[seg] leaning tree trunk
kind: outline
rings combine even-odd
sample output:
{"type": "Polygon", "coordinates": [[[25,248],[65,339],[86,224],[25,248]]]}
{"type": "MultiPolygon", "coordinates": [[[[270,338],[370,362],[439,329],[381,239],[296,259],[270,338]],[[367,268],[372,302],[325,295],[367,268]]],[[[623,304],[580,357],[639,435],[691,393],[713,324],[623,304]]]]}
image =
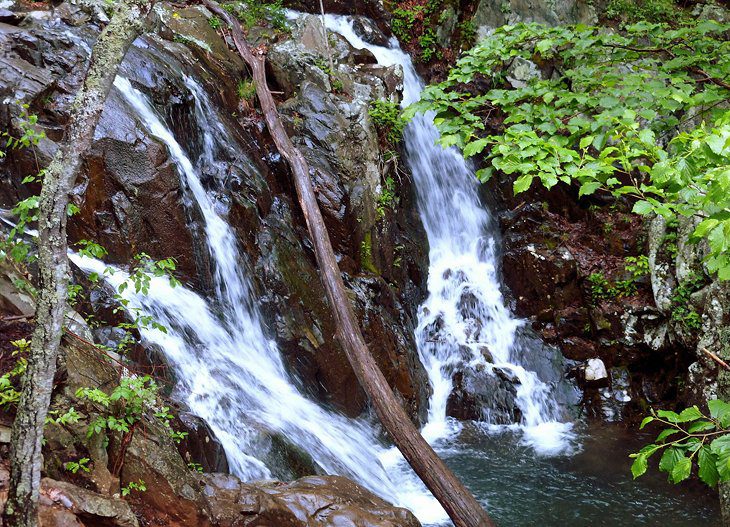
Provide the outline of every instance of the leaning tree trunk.
{"type": "Polygon", "coordinates": [[[489,527],[495,525],[478,502],[437,455],[415,427],[399,403],[366,345],[347,295],[342,278],[323,219],[315,197],[307,163],[300,151],[293,145],[283,126],[266,81],[265,58],[261,51],[252,52],[245,40],[239,22],[212,0],[203,0],[205,5],[231,26],[234,44],[244,60],[251,68],[257,93],[269,131],[279,151],[287,160],[291,167],[299,200],[314,247],[326,293],[336,322],[337,335],[346,353],[348,360],[371,401],[380,420],[408,462],[445,509],[457,527],[489,527]]]}
{"type": "Polygon", "coordinates": [[[11,472],[9,493],[3,516],[6,527],[36,527],[37,513],[42,459],[41,454],[43,430],[51,395],[66,306],[69,267],[67,253],[66,222],[69,197],[84,155],[90,145],[105,102],[121,62],[128,48],[142,30],[153,2],[149,0],[120,0],[110,22],[101,34],[93,49],[87,74],[73,104],[65,139],[44,173],[38,213],[38,254],[39,282],[34,331],[23,386],[11,435],[11,472]]]}

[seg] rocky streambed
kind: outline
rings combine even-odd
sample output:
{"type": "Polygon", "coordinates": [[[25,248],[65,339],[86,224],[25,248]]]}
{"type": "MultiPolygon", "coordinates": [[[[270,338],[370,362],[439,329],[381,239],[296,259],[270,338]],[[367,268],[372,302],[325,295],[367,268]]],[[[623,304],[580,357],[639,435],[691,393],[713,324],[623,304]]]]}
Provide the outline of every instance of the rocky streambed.
{"type": "MultiPolygon", "coordinates": [[[[335,331],[288,169],[274,147],[250,93],[246,70],[204,8],[161,3],[155,9],[152,30],[133,44],[120,71],[170,135],[166,140],[153,130],[120,89],[112,90],[72,199],[80,211],[68,220],[71,242],[90,238],[107,249],[106,262],[124,268],[141,252],[160,259],[174,257],[185,290],[207,305],[211,320],[227,321],[220,262],[209,246],[209,212],[225,220],[235,238],[236,258],[231,271],[246,277],[249,297],[242,304],[262,335],[243,332],[240,338],[279,356],[288,388],[343,427],[343,438],[366,437],[368,445],[353,445],[370,456],[394,490],[378,487],[345,462],[326,470],[318,453],[302,444],[250,410],[237,416],[254,438],[246,438],[247,453],[266,466],[266,481],[233,476],[230,449],[241,438],[217,437],[213,428],[191,410],[189,382],[175,355],[160,342],[139,335],[127,358],[101,353],[93,344],[114,348],[124,335],[115,327],[122,319],[108,290],[90,289],[83,270],[77,267],[74,279],[85,288],[64,341],[64,362],[56,381],[53,410],[79,409],[86,417],[76,425],[48,426],[42,490],[43,525],[313,525],[418,526],[415,515],[394,505],[407,505],[427,523],[440,523],[444,517],[417,485],[368,415],[368,403],[334,335],[335,331]],[[155,374],[174,415],[173,430],[188,434],[177,445],[165,427],[149,415],[127,445],[86,438],[86,426],[100,410],[76,397],[77,388],[92,386],[111,391],[122,375],[155,374]],[[170,147],[173,140],[193,166],[196,182],[186,177],[170,147]],[[120,499],[120,488],[141,480],[148,489],[120,499]],[[69,472],[65,463],[88,457],[90,471],[69,472]],[[194,198],[192,183],[201,185],[211,207],[194,198]]],[[[582,420],[581,407],[600,420],[635,416],[647,403],[699,395],[703,387],[677,392],[672,379],[687,372],[712,376],[714,365],[697,351],[721,341],[725,289],[710,283],[695,300],[708,321],[700,337],[685,334],[671,319],[670,292],[697,261],[683,241],[674,262],[661,247],[667,226],[619,224],[610,244],[595,244],[597,235],[586,226],[586,205],[569,195],[534,195],[519,204],[497,182],[480,196],[479,205],[500,212],[490,225],[505,303],[528,322],[503,316],[517,327],[516,361],[558,395],[550,399],[562,421],[582,420]],[[639,252],[642,242],[634,233],[644,231],[651,250],[651,279],[627,306],[592,302],[585,280],[599,262],[639,252]],[[577,405],[573,385],[565,380],[569,368],[599,357],[608,368],[584,393],[585,405],[577,405]],[[648,365],[671,350],[672,361],[655,370],[648,365]]],[[[318,199],[356,312],[380,367],[416,425],[429,421],[435,374],[424,365],[421,339],[452,344],[447,319],[438,318],[418,329],[419,309],[429,295],[429,240],[419,210],[416,183],[401,145],[396,159],[368,113],[373,101],[401,102],[406,81],[403,65],[385,64],[372,52],[333,31],[325,34],[318,16],[297,16],[283,32],[261,22],[249,29],[251,43],[267,47],[269,81],[289,132],[310,163],[318,199]]],[[[558,458],[544,459],[522,444],[518,426],[526,419],[519,401],[527,379],[498,364],[499,350],[476,337],[490,325],[475,293],[463,290],[454,306],[470,332],[442,372],[453,389],[443,400],[449,432],[434,445],[505,524],[530,525],[531,516],[516,518],[494,493],[516,487],[528,501],[537,488],[590,493],[591,481],[571,459],[594,434],[579,427],[558,458]],[[524,479],[541,470],[548,479],[523,485],[492,468],[518,458],[524,479]],[[469,424],[484,420],[500,428],[469,424]]],[[[37,184],[20,183],[49,161],[62,138],[71,102],[81,80],[96,36],[107,19],[103,2],[65,2],[49,10],[36,3],[12,1],[0,9],[0,121],[4,130],[17,134],[27,114],[34,114],[46,136],[34,148],[11,150],[0,161],[0,209],[38,192],[37,184]]],[[[0,320],[3,373],[13,368],[11,341],[30,335],[33,300],[17,286],[35,271],[3,264],[0,276],[0,320]]],[[[364,2],[352,27],[367,45],[388,46],[389,21],[381,6],[364,2]]],[[[595,503],[573,509],[563,506],[547,524],[597,525],[603,509],[595,503]]],[[[193,325],[173,332],[204,360],[216,342],[204,340],[193,325]]],[[[653,502],[640,501],[622,520],[653,526],[660,515],[653,502]]],[[[618,475],[618,483],[598,499],[606,504],[632,493],[618,475]]],[[[215,403],[228,410],[249,396],[235,387],[215,403]]],[[[711,521],[717,510],[703,502],[692,506],[692,519],[711,521]]],[[[446,282],[469,283],[454,264],[440,275],[446,282]]],[[[594,451],[626,456],[626,445],[606,442],[594,451]]],[[[687,501],[664,493],[680,511],[687,501]]],[[[2,441],[14,415],[5,411],[2,441]]],[[[7,468],[0,470],[0,486],[7,483],[7,468]]],[[[567,8],[562,19],[584,10],[567,8]]],[[[328,11],[348,10],[335,2],[328,11]]]]}

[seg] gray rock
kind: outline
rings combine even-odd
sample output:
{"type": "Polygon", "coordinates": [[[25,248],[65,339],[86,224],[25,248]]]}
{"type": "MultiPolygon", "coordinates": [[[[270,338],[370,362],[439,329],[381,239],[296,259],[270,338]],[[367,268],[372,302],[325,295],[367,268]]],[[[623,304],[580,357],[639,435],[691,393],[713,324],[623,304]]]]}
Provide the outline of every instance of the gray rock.
{"type": "Polygon", "coordinates": [[[593,24],[597,22],[596,12],[591,2],[582,0],[480,0],[473,17],[473,22],[479,28],[479,32],[482,36],[490,29],[507,24],[514,24],[520,22],[536,22],[549,25],[572,24],[576,23],[593,24]]]}

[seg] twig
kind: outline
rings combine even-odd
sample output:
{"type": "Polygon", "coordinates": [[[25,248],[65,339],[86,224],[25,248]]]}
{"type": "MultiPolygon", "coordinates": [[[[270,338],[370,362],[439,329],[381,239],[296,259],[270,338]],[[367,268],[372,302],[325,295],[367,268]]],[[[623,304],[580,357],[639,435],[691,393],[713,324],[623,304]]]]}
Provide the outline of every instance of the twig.
{"type": "Polygon", "coordinates": [[[702,348],[702,351],[726,370],[730,370],[730,365],[729,365],[718,356],[714,353],[710,351],[705,348],[702,348]]]}

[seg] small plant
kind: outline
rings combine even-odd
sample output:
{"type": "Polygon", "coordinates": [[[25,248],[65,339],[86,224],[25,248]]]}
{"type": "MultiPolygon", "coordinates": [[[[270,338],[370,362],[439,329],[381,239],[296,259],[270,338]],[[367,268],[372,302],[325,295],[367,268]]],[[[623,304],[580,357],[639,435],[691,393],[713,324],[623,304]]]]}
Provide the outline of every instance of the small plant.
{"type": "Polygon", "coordinates": [[[670,483],[679,483],[689,478],[695,466],[700,479],[709,486],[714,488],[720,482],[730,481],[730,404],[720,400],[710,400],[708,403],[709,415],[704,414],[697,406],[692,406],[679,413],[665,410],[651,410],[651,415],[642,420],[641,429],[650,423],[660,423],[665,426],[653,443],[645,446],[638,452],[630,455],[634,460],[631,469],[634,478],[640,477],[647,471],[649,458],[658,452],[662,453],[659,463],[659,470],[668,473],[670,483]]]}
{"type": "Polygon", "coordinates": [[[402,112],[399,106],[395,103],[383,99],[371,102],[368,112],[374,123],[378,131],[379,136],[389,145],[396,145],[402,141],[404,128],[406,123],[402,116],[402,112]]]}
{"type": "Polygon", "coordinates": [[[223,8],[238,18],[244,28],[249,29],[258,25],[269,24],[275,29],[282,31],[288,31],[288,24],[285,11],[281,0],[277,0],[269,3],[265,3],[260,0],[242,0],[244,1],[231,2],[223,4],[223,8]]]}
{"type": "Polygon", "coordinates": [[[387,209],[394,209],[398,201],[398,197],[395,190],[395,182],[391,176],[387,176],[384,183],[381,187],[381,191],[377,198],[376,207],[377,219],[383,219],[387,209]]]}
{"type": "MultiPolygon", "coordinates": [[[[27,368],[27,360],[23,357],[19,357],[15,365],[11,371],[0,376],[0,407],[17,404],[21,394],[18,388],[19,382],[27,368]]],[[[27,354],[30,348],[30,342],[25,339],[19,339],[10,343],[14,348],[11,356],[17,356],[21,354],[27,354]]]]}
{"type": "Polygon", "coordinates": [[[84,472],[90,472],[88,465],[90,458],[82,458],[77,461],[70,461],[63,464],[64,468],[74,474],[78,473],[80,470],[84,472]]]}
{"type": "Polygon", "coordinates": [[[625,268],[628,273],[630,273],[633,279],[638,280],[650,274],[648,258],[646,255],[641,255],[637,257],[630,256],[625,258],[626,265],[625,268]]]}
{"type": "Polygon", "coordinates": [[[214,15],[208,18],[208,20],[209,26],[215,30],[221,29],[220,28],[222,24],[221,19],[214,15]]]}
{"type": "Polygon", "coordinates": [[[256,95],[256,90],[255,83],[251,80],[239,80],[237,87],[237,93],[239,100],[250,102],[252,101],[256,95]]]}
{"type": "Polygon", "coordinates": [[[202,473],[203,469],[202,465],[194,462],[189,462],[187,465],[189,469],[195,472],[202,473]]]}
{"type": "Polygon", "coordinates": [[[129,482],[126,486],[121,488],[121,496],[125,497],[131,494],[132,491],[145,492],[147,489],[145,482],[141,479],[136,482],[129,482]]]}
{"type": "Polygon", "coordinates": [[[457,27],[460,37],[460,41],[462,49],[468,49],[475,43],[477,34],[477,30],[476,26],[472,20],[468,19],[459,24],[457,27]]]}
{"type": "Polygon", "coordinates": [[[409,9],[399,8],[401,7],[395,8],[392,12],[393,17],[391,23],[391,28],[395,36],[402,42],[410,42],[412,38],[412,30],[417,20],[423,17],[424,6],[417,5],[409,9]]]}
{"type": "Polygon", "coordinates": [[[612,297],[612,288],[609,282],[602,273],[593,273],[587,278],[590,285],[590,292],[593,303],[601,300],[605,300],[612,297]]]}
{"type": "Polygon", "coordinates": [[[434,59],[440,59],[442,55],[436,34],[434,30],[429,27],[419,38],[419,44],[421,48],[421,57],[423,62],[427,63],[434,59]]]}
{"type": "MultiPolygon", "coordinates": [[[[158,388],[155,382],[148,376],[122,378],[119,385],[109,394],[97,388],[81,388],[76,392],[76,396],[81,399],[85,399],[100,405],[109,412],[99,416],[89,424],[87,432],[88,437],[101,433],[107,430],[127,433],[134,424],[141,420],[146,410],[153,407],[157,399],[158,388]],[[116,403],[113,409],[111,403],[116,403]]],[[[162,420],[167,423],[167,417],[162,420]]]]}
{"type": "Polygon", "coordinates": [[[366,232],[363,241],[361,242],[360,251],[361,267],[365,270],[374,274],[380,274],[373,261],[372,244],[372,236],[370,232],[366,232]]]}
{"type": "Polygon", "coordinates": [[[691,295],[701,289],[704,285],[705,281],[703,277],[697,274],[692,274],[677,287],[672,297],[671,318],[673,321],[692,331],[696,331],[700,329],[702,325],[702,316],[691,306],[691,295]]]}

